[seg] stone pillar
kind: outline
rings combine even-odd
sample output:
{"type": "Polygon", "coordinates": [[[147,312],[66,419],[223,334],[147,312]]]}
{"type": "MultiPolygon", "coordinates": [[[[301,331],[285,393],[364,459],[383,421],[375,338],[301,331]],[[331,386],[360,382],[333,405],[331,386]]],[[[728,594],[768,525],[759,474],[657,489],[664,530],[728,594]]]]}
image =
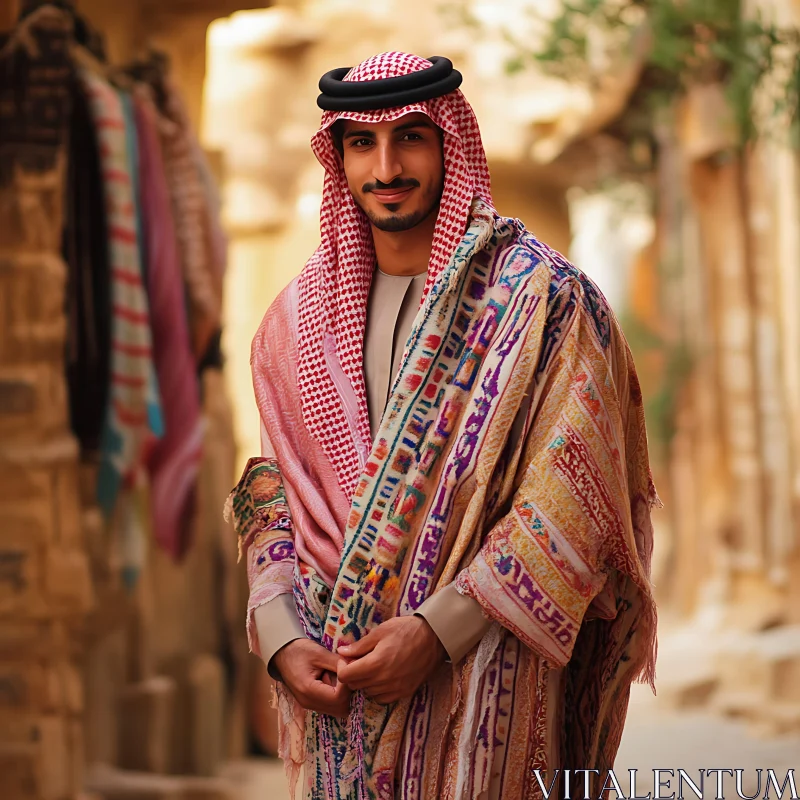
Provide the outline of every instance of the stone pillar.
{"type": "Polygon", "coordinates": [[[81,679],[76,664],[77,631],[91,605],[92,591],[80,519],[77,445],[69,430],[64,364],[65,332],[64,297],[66,267],[60,256],[66,159],[64,147],[69,109],[67,44],[70,24],[58,10],[44,6],[27,19],[0,55],[0,337],[0,663],[0,778],[3,800],[64,800],[77,796],[82,782],[83,736],[81,679]]]}

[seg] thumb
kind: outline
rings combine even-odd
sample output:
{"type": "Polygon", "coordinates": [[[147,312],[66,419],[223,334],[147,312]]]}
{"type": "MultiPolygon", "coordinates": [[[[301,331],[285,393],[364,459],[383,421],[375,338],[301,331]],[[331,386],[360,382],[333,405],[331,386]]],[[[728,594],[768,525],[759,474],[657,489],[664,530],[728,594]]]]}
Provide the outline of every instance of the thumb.
{"type": "Polygon", "coordinates": [[[376,631],[373,631],[354,643],[345,645],[340,645],[337,649],[338,654],[349,660],[359,658],[371,652],[375,647],[377,643],[376,631]]]}

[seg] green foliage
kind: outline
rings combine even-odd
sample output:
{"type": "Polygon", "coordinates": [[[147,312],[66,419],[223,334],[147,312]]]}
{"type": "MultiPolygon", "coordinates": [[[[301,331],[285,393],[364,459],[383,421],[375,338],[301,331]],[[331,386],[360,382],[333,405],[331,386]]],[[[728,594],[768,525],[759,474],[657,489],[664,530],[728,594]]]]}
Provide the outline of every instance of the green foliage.
{"type": "Polygon", "coordinates": [[[800,140],[800,114],[798,99],[800,92],[800,32],[795,28],[780,27],[760,15],[744,16],[740,0],[573,0],[566,0],[558,16],[549,21],[544,43],[536,52],[530,52],[518,41],[516,46],[548,73],[566,79],[592,83],[596,78],[591,50],[600,39],[609,48],[629,45],[645,34],[649,41],[640,91],[646,95],[649,108],[668,105],[691,85],[720,82],[725,86],[732,111],[743,142],[758,134],[758,118],[780,119],[784,126],[788,122],[794,141],[800,140]],[[760,114],[754,105],[757,91],[764,97],[765,114],[760,114]]]}

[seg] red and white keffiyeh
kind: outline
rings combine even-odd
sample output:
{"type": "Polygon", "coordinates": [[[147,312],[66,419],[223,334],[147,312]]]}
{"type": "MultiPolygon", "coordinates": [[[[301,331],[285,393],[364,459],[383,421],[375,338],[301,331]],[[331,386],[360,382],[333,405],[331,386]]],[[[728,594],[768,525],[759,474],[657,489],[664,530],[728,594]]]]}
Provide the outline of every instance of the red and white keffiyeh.
{"type": "MultiPolygon", "coordinates": [[[[475,114],[459,89],[446,95],[400,107],[364,112],[324,112],[320,129],[312,139],[312,149],[326,171],[321,206],[321,245],[303,268],[299,281],[299,335],[298,376],[304,423],[330,459],[346,497],[351,496],[360,471],[359,458],[337,390],[326,365],[323,342],[326,332],[335,336],[337,358],[356,395],[358,406],[358,434],[363,442],[371,441],[362,360],[362,350],[368,294],[375,263],[370,224],[349,191],[342,164],[329,129],[338,118],[373,123],[391,121],[410,113],[423,112],[443,131],[445,181],[434,234],[424,298],[448,262],[466,230],[473,198],[479,197],[492,206],[489,171],[475,114]]],[[[343,81],[367,81],[399,76],[430,68],[430,60],[397,51],[373,56],[349,71],[343,81]]]]}

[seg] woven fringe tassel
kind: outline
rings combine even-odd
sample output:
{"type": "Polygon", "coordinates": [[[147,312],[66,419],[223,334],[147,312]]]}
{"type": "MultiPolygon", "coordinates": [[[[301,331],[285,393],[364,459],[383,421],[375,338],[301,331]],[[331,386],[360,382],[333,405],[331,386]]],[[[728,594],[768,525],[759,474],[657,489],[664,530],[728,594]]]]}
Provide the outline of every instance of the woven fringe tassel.
{"type": "Polygon", "coordinates": [[[472,800],[466,796],[468,775],[472,761],[472,754],[476,739],[476,733],[475,729],[478,723],[479,690],[480,684],[499,644],[501,639],[501,627],[498,622],[494,622],[479,644],[470,680],[464,716],[464,721],[458,745],[458,771],[454,800],[472,800]]]}
{"type": "Polygon", "coordinates": [[[351,701],[351,709],[347,724],[347,752],[342,761],[339,772],[340,778],[344,783],[351,785],[356,781],[359,800],[368,800],[365,783],[365,766],[362,722],[364,718],[364,696],[362,691],[357,691],[351,701]]]}
{"type": "Polygon", "coordinates": [[[657,694],[655,685],[657,654],[658,650],[657,625],[658,616],[655,602],[651,597],[646,629],[643,633],[645,641],[643,647],[644,656],[642,665],[635,675],[633,682],[649,685],[654,695],[657,694]]]}
{"type": "Polygon", "coordinates": [[[272,705],[278,710],[280,717],[280,723],[278,727],[278,755],[283,761],[290,792],[290,797],[295,797],[297,783],[300,776],[300,769],[306,758],[305,747],[305,714],[291,695],[279,685],[275,686],[272,705]]]}
{"type": "MultiPolygon", "coordinates": [[[[658,619],[657,606],[653,597],[652,590],[651,572],[653,541],[652,526],[649,532],[649,539],[650,545],[644,553],[639,553],[645,575],[649,583],[649,604],[646,630],[644,631],[643,664],[634,679],[634,683],[643,683],[649,685],[654,695],[657,694],[655,685],[658,644],[658,619]]],[[[663,503],[659,497],[651,476],[649,482],[647,498],[649,510],[656,508],[663,508],[663,503]]]]}

